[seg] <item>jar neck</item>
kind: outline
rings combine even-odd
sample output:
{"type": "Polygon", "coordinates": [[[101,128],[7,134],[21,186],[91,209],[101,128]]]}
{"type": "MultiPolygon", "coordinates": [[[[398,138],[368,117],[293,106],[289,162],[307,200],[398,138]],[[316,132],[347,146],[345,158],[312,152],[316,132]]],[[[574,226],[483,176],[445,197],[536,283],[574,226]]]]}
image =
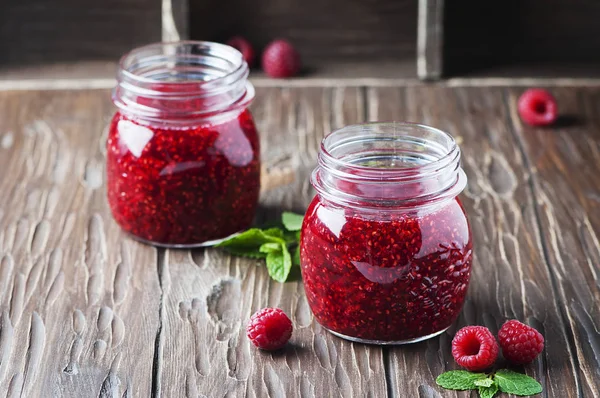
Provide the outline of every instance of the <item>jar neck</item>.
{"type": "Polygon", "coordinates": [[[460,165],[460,149],[452,137],[440,130],[423,125],[406,123],[370,123],[366,124],[347,126],[328,135],[322,142],[317,165],[310,180],[320,196],[328,201],[338,205],[362,209],[407,211],[411,209],[433,206],[456,197],[466,187],[466,176],[460,165]]]}
{"type": "Polygon", "coordinates": [[[217,43],[196,41],[184,41],[169,43],[158,43],[138,48],[123,56],[120,62],[117,78],[117,85],[113,92],[113,101],[124,115],[144,121],[163,124],[186,125],[193,123],[215,122],[221,119],[232,118],[248,107],[254,97],[254,88],[248,80],[249,69],[240,52],[229,46],[217,43]]]}

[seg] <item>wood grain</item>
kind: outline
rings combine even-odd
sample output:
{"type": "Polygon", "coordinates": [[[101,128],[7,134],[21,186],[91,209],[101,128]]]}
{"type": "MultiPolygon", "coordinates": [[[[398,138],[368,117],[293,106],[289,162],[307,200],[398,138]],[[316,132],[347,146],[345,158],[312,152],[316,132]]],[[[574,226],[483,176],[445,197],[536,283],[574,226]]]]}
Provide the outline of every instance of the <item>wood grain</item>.
{"type": "Polygon", "coordinates": [[[556,129],[537,129],[525,125],[519,120],[514,103],[522,91],[514,88],[506,93],[507,103],[511,105],[511,118],[519,145],[532,172],[529,188],[536,198],[536,212],[545,260],[552,275],[561,309],[573,347],[574,359],[579,375],[579,392],[585,396],[600,396],[600,242],[598,236],[600,229],[600,181],[598,177],[598,166],[600,162],[600,120],[598,113],[600,89],[578,90],[561,88],[551,90],[557,98],[563,118],[556,129]]]}
{"type": "MultiPolygon", "coordinates": [[[[271,281],[262,262],[230,257],[215,249],[191,252],[167,251],[161,274],[164,298],[163,332],[161,336],[160,391],[163,396],[208,396],[293,397],[365,396],[368,392],[375,397],[386,395],[385,372],[382,353],[379,348],[353,344],[330,336],[312,318],[300,280],[281,284],[271,281]],[[272,354],[258,351],[245,336],[245,322],[256,310],[267,306],[280,307],[289,314],[295,326],[295,332],[289,348],[285,352],[272,354]]],[[[316,159],[318,144],[324,133],[345,124],[363,120],[361,89],[289,89],[271,88],[260,90],[253,109],[262,137],[262,150],[264,161],[272,162],[281,157],[290,159],[298,174],[293,186],[273,190],[262,196],[259,223],[277,220],[282,209],[303,211],[314,194],[307,179],[316,159]]]]}
{"type": "Polygon", "coordinates": [[[536,70],[553,71],[553,75],[572,76],[573,69],[583,72],[581,65],[586,65],[587,76],[596,76],[600,60],[600,28],[597,22],[600,11],[600,2],[585,0],[513,0],[501,2],[483,2],[475,0],[468,0],[459,2],[447,2],[445,9],[444,41],[445,45],[445,69],[451,75],[464,75],[486,70],[490,67],[497,71],[499,67],[510,66],[525,67],[526,72],[533,72],[532,76],[536,76],[536,70]],[[536,67],[527,67],[533,62],[536,67]]]}
{"type": "Polygon", "coordinates": [[[111,396],[149,396],[151,392],[153,345],[159,319],[158,284],[156,250],[125,238],[110,218],[104,198],[103,179],[103,130],[112,109],[108,90],[69,92],[1,92],[0,145],[0,169],[2,174],[0,199],[0,396],[54,397],[111,396]]]}
{"type": "Polygon", "coordinates": [[[418,26],[417,49],[417,69],[419,78],[423,80],[433,80],[438,79],[442,76],[443,70],[444,21],[444,0],[419,0],[418,26]]]}
{"type": "Polygon", "coordinates": [[[414,63],[416,59],[417,2],[408,0],[334,1],[304,0],[262,0],[250,2],[239,0],[225,2],[217,0],[190,0],[190,35],[191,39],[225,41],[236,35],[243,35],[254,45],[258,53],[271,41],[277,38],[286,38],[294,44],[302,56],[306,66],[323,63],[324,60],[348,61],[353,60],[399,60],[410,59],[414,63]]]}
{"type": "Polygon", "coordinates": [[[161,7],[159,2],[150,0],[110,0],[92,3],[73,0],[61,0],[50,2],[43,0],[30,0],[25,2],[17,0],[5,0],[0,3],[0,39],[1,65],[29,65],[48,64],[81,61],[114,61],[126,52],[140,45],[159,41],[161,37],[161,7]]]}
{"type": "Polygon", "coordinates": [[[162,26],[162,41],[167,42],[185,40],[189,39],[189,24],[190,20],[189,11],[189,0],[162,0],[161,14],[162,26]]]}
{"type": "Polygon", "coordinates": [[[135,242],[123,235],[111,219],[104,198],[103,131],[113,110],[107,90],[0,92],[0,396],[130,397],[469,397],[468,393],[440,390],[433,381],[439,373],[456,367],[449,352],[453,331],[466,324],[484,324],[495,332],[506,318],[519,318],[537,327],[547,339],[544,354],[524,370],[544,384],[543,397],[599,397],[599,338],[600,188],[596,174],[600,160],[599,88],[553,88],[566,118],[556,129],[532,129],[521,124],[514,108],[520,89],[496,87],[456,87],[415,84],[403,87],[259,87],[253,112],[261,134],[262,154],[267,170],[284,165],[296,174],[291,184],[263,191],[256,224],[277,220],[283,210],[304,211],[314,192],[308,181],[322,136],[338,127],[363,120],[407,120],[435,125],[453,134],[461,144],[469,184],[462,197],[475,237],[475,261],[468,300],[457,324],[439,338],[410,346],[385,348],[350,343],[330,335],[313,320],[299,276],[284,285],[271,281],[262,262],[233,257],[216,250],[158,250],[135,242]],[[258,352],[245,337],[244,323],[255,310],[267,306],[279,306],[289,314],[296,328],[289,348],[279,353],[258,352]]]}
{"type": "MultiPolygon", "coordinates": [[[[374,89],[369,91],[369,120],[408,120],[440,127],[457,137],[463,150],[463,164],[469,179],[467,188],[462,197],[473,230],[475,258],[467,302],[457,324],[438,339],[408,347],[389,349],[393,391],[410,391],[421,396],[436,396],[435,377],[443,371],[456,368],[450,350],[450,341],[455,331],[464,325],[477,324],[485,325],[495,333],[505,320],[515,318],[526,321],[540,330],[548,341],[545,354],[526,370],[544,385],[545,394],[549,397],[578,397],[579,376],[568,334],[560,314],[562,304],[552,298],[556,295],[543,252],[543,247],[537,226],[535,200],[527,185],[530,173],[519,149],[519,144],[511,134],[510,114],[506,107],[502,90],[491,88],[443,88],[434,86],[387,89],[374,89]],[[418,376],[408,378],[400,370],[405,369],[419,369],[418,376]]],[[[466,393],[454,394],[445,391],[444,396],[470,396],[466,393]]]]}

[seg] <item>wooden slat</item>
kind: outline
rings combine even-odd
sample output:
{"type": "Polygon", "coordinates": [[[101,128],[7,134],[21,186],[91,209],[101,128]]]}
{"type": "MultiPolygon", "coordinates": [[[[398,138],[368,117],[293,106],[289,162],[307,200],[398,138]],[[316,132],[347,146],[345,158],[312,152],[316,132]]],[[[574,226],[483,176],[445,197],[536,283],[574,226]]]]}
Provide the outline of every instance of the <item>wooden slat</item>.
{"type": "Polygon", "coordinates": [[[578,90],[561,88],[551,90],[556,96],[562,118],[557,128],[547,129],[532,128],[523,124],[519,119],[515,104],[522,90],[512,88],[507,96],[517,137],[532,171],[531,188],[537,200],[536,214],[538,218],[545,259],[554,278],[557,294],[570,337],[574,342],[575,359],[580,377],[579,392],[586,397],[600,397],[600,180],[597,173],[600,163],[600,122],[599,111],[600,89],[578,90]]]}
{"type": "Polygon", "coordinates": [[[162,41],[167,42],[183,40],[189,39],[189,0],[162,0],[162,41]]]}
{"type": "MultiPolygon", "coordinates": [[[[297,280],[282,284],[271,281],[262,262],[229,257],[215,249],[193,252],[167,251],[161,279],[164,292],[164,311],[161,353],[161,382],[160,391],[163,396],[194,396],[305,397],[364,396],[368,390],[375,397],[385,396],[386,390],[382,352],[380,348],[354,344],[333,337],[314,322],[307,303],[301,282],[297,280]],[[251,345],[245,335],[245,323],[253,312],[265,306],[278,306],[289,314],[296,328],[290,347],[281,353],[272,354],[261,352],[251,345]]],[[[298,173],[295,185],[271,191],[262,198],[259,222],[278,219],[281,209],[304,210],[314,194],[308,182],[308,175],[314,165],[318,144],[324,132],[348,123],[362,120],[360,89],[259,89],[254,111],[262,137],[262,152],[267,162],[279,157],[290,157],[298,173]]]]}
{"type": "Polygon", "coordinates": [[[485,73],[491,67],[493,72],[487,76],[497,76],[496,72],[502,72],[502,67],[509,67],[509,72],[519,73],[520,66],[532,74],[526,76],[536,76],[539,69],[554,76],[572,76],[575,71],[584,72],[580,65],[587,65],[586,73],[579,76],[597,76],[600,63],[600,27],[597,22],[600,11],[600,2],[585,0],[525,0],[502,2],[484,2],[477,0],[464,0],[459,2],[453,1],[446,2],[445,13],[444,36],[445,72],[454,76],[481,72],[485,73]]]}
{"type": "Polygon", "coordinates": [[[324,60],[346,61],[357,60],[400,60],[411,59],[414,65],[416,58],[417,17],[417,2],[410,0],[381,0],[359,1],[331,0],[327,1],[315,0],[259,0],[251,2],[244,0],[221,1],[217,0],[190,0],[190,34],[192,39],[203,40],[226,40],[236,35],[247,37],[257,51],[257,55],[271,41],[278,38],[285,38],[294,43],[304,60],[307,68],[322,64],[324,60]]]}
{"type": "Polygon", "coordinates": [[[137,46],[159,41],[161,37],[161,9],[160,2],[153,0],[107,0],[95,2],[88,2],[76,0],[57,0],[50,2],[43,0],[5,0],[0,3],[0,66],[18,66],[87,61],[115,61],[124,53],[137,46]]]}
{"type": "MultiPolygon", "coordinates": [[[[468,186],[462,197],[473,230],[475,258],[467,302],[457,324],[439,338],[409,347],[392,348],[389,352],[393,391],[408,391],[411,396],[440,396],[434,380],[436,376],[446,370],[457,368],[450,351],[450,341],[457,328],[473,324],[485,325],[495,333],[505,320],[515,318],[528,322],[540,330],[545,336],[547,342],[545,354],[525,369],[543,384],[548,397],[576,397],[578,380],[577,366],[560,313],[560,304],[551,298],[555,295],[543,252],[536,220],[534,199],[528,187],[529,171],[519,150],[519,145],[511,135],[509,113],[505,106],[502,90],[490,88],[454,89],[423,86],[403,89],[374,89],[369,92],[369,120],[407,120],[437,126],[455,135],[462,144],[464,166],[469,179],[468,186]],[[413,376],[407,376],[405,369],[410,369],[413,376]]],[[[468,393],[454,393],[445,391],[443,396],[469,396],[468,393]]]]}
{"type": "Polygon", "coordinates": [[[125,238],[111,219],[105,203],[103,181],[103,131],[112,109],[109,90],[98,91],[28,92],[0,92],[0,396],[54,397],[127,396],[150,396],[154,345],[159,319],[159,290],[155,250],[125,238]]]}
{"type": "Polygon", "coordinates": [[[524,371],[542,381],[545,397],[599,397],[599,338],[600,186],[596,175],[600,158],[600,120],[597,115],[600,88],[554,88],[563,114],[576,115],[575,124],[561,124],[555,129],[533,129],[520,124],[514,105],[520,89],[432,86],[416,84],[410,87],[347,88],[260,87],[253,109],[261,135],[263,161],[268,165],[284,164],[296,170],[293,184],[263,192],[257,225],[278,219],[282,210],[304,211],[314,193],[308,181],[322,135],[344,125],[365,120],[407,120],[432,124],[454,134],[461,143],[469,185],[462,197],[475,236],[475,260],[467,304],[457,324],[439,338],[411,346],[386,348],[349,343],[326,332],[313,320],[299,278],[282,285],[271,281],[262,262],[230,257],[215,249],[188,251],[156,250],[125,237],[111,219],[105,202],[103,180],[103,131],[113,110],[108,90],[0,92],[0,395],[81,397],[94,396],[198,396],[285,397],[373,396],[468,397],[469,393],[443,391],[434,385],[436,375],[456,367],[449,351],[453,331],[466,324],[484,324],[495,332],[505,319],[518,318],[536,326],[546,337],[545,353],[524,371]],[[257,351],[245,337],[244,324],[253,312],[265,306],[279,306],[291,316],[296,330],[287,350],[272,354],[257,351]]]}
{"type": "Polygon", "coordinates": [[[417,72],[420,79],[425,80],[432,80],[439,79],[443,72],[443,54],[444,20],[443,16],[444,8],[444,0],[419,0],[418,28],[417,47],[417,72]]]}

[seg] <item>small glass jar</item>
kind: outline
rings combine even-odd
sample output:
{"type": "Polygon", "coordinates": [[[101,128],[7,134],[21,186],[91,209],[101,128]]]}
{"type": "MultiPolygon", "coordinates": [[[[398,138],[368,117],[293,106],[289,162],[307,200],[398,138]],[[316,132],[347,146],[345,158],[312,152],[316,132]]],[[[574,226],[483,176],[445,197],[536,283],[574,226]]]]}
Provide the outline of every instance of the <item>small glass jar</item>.
{"type": "Polygon", "coordinates": [[[260,187],[259,137],[248,107],[254,97],[254,88],[248,81],[248,66],[238,51],[231,47],[217,43],[187,41],[155,44],[135,49],[121,59],[118,74],[118,84],[113,93],[113,102],[119,108],[110,123],[107,145],[107,187],[108,201],[114,218],[121,228],[138,239],[152,244],[169,247],[191,247],[211,244],[250,226],[256,209],[260,187]]]}
{"type": "Polygon", "coordinates": [[[345,127],[330,134],[322,142],[318,163],[311,181],[317,192],[306,213],[301,234],[301,269],[308,302],[318,322],[334,334],[349,340],[377,344],[400,344],[420,341],[440,334],[454,322],[462,308],[469,283],[472,257],[472,242],[469,224],[458,195],[466,186],[466,177],[460,166],[460,150],[451,136],[439,130],[422,125],[403,123],[374,123],[345,127]]]}

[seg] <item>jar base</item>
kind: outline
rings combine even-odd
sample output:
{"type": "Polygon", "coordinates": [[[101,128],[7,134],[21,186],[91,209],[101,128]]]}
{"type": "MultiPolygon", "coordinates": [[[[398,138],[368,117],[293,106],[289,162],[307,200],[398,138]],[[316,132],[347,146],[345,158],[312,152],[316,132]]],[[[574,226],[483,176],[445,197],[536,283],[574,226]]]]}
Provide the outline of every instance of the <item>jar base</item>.
{"type": "Polygon", "coordinates": [[[430,339],[439,335],[443,333],[448,330],[449,326],[441,330],[428,335],[411,339],[401,340],[396,341],[376,340],[365,339],[348,336],[342,334],[331,330],[326,328],[325,329],[329,332],[336,336],[346,340],[359,343],[377,345],[402,345],[415,343],[430,339]]]}
{"type": "Polygon", "coordinates": [[[188,249],[208,247],[216,245],[241,233],[239,232],[234,233],[234,234],[218,239],[198,243],[186,244],[174,244],[157,242],[148,240],[129,233],[126,234],[133,239],[144,244],[157,247],[169,249],[188,249]]]}

